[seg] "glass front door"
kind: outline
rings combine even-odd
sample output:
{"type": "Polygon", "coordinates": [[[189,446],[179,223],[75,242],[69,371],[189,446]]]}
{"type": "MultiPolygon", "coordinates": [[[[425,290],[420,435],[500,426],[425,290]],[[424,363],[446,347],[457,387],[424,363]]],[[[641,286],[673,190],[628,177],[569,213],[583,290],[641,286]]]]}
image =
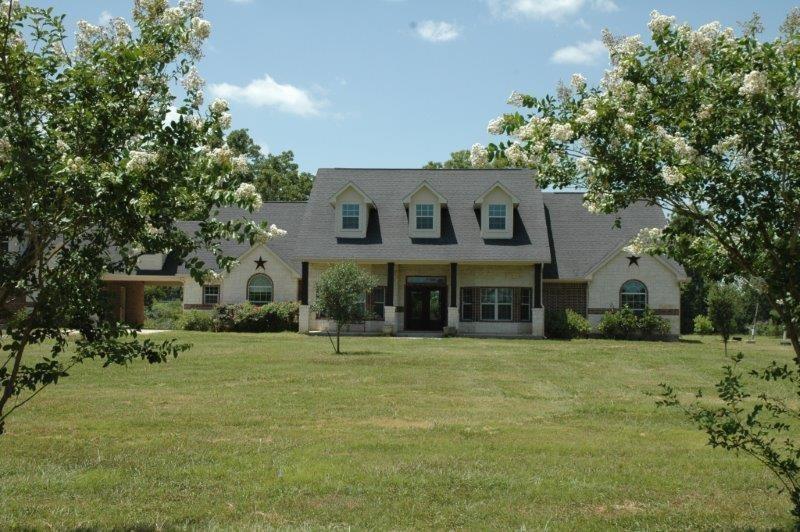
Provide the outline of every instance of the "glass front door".
{"type": "Polygon", "coordinates": [[[446,306],[446,286],[439,286],[414,284],[406,286],[405,301],[405,321],[407,330],[428,331],[441,330],[444,326],[444,314],[443,310],[446,306]]]}

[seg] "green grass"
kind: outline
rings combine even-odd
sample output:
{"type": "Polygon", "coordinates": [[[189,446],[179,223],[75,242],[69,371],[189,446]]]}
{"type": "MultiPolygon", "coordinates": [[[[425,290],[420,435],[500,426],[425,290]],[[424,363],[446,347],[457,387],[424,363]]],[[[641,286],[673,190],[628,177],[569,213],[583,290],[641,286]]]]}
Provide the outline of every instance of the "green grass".
{"type": "MultiPolygon", "coordinates": [[[[710,337],[694,343],[658,343],[587,340],[567,342],[518,340],[343,338],[344,356],[332,356],[327,338],[286,335],[175,333],[195,347],[167,365],[102,368],[96,363],[74,368],[72,376],[45,392],[9,420],[7,435],[0,437],[0,528],[265,528],[274,527],[598,529],[623,527],[636,529],[790,527],[789,506],[772,477],[752,459],[709,448],[704,437],[676,412],[655,408],[653,399],[643,394],[665,380],[688,392],[717,380],[723,360],[721,344],[710,337]]],[[[792,357],[789,349],[772,339],[738,346],[753,364],[792,357]]]]}

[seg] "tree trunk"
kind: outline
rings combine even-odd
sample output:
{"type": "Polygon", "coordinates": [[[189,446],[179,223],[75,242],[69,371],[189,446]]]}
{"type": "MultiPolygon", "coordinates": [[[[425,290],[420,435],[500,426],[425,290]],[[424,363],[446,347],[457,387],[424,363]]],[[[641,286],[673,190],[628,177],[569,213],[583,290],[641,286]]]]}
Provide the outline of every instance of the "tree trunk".
{"type": "Polygon", "coordinates": [[[342,325],[337,322],[336,343],[336,354],[340,354],[340,340],[341,326],[342,325]]]}

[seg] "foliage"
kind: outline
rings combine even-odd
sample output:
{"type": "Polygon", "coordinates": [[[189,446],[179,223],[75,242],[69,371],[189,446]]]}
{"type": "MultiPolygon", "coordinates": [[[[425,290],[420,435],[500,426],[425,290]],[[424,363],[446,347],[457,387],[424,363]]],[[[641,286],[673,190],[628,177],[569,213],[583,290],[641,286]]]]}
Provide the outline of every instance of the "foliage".
{"type": "Polygon", "coordinates": [[[298,331],[299,304],[295,302],[274,302],[266,305],[258,306],[247,303],[216,306],[213,319],[215,330],[225,332],[267,332],[298,331]]]}
{"type": "Polygon", "coordinates": [[[145,306],[146,308],[150,307],[155,303],[161,301],[173,301],[182,299],[182,286],[152,285],[146,285],[144,289],[145,306]]]}
{"type": "Polygon", "coordinates": [[[703,335],[710,335],[714,333],[714,327],[712,321],[705,315],[700,314],[694,317],[693,324],[693,328],[694,334],[703,335]]]}
{"type": "Polygon", "coordinates": [[[561,310],[551,310],[545,309],[545,332],[548,338],[570,339],[586,337],[591,332],[591,326],[586,318],[571,309],[561,310]]]}
{"type": "Polygon", "coordinates": [[[316,302],[312,310],[323,314],[336,323],[336,342],[334,346],[336,354],[340,353],[340,339],[342,327],[352,323],[361,321],[366,318],[364,300],[365,294],[373,289],[377,284],[377,279],[360,268],[353,262],[341,262],[330,267],[321,274],[316,287],[316,302]]]}
{"type": "Polygon", "coordinates": [[[670,325],[668,321],[657,315],[649,308],[644,311],[641,316],[637,316],[629,307],[626,306],[618,310],[612,310],[605,313],[597,327],[598,332],[606,338],[621,339],[657,339],[668,335],[670,331],[670,325]]]}
{"type": "Polygon", "coordinates": [[[693,331],[693,323],[696,316],[707,314],[707,307],[706,303],[708,287],[708,283],[701,272],[687,270],[687,275],[690,279],[690,281],[681,285],[681,334],[691,334],[693,331]]]}
{"type": "MultiPolygon", "coordinates": [[[[739,35],[716,22],[694,29],[654,10],[649,23],[653,44],[645,44],[639,36],[620,38],[604,33],[612,64],[598,87],[590,87],[582,75],[574,75],[569,86],[560,86],[555,97],[538,98],[514,92],[508,101],[524,111],[505,114],[489,123],[489,133],[511,135],[513,139],[484,147],[476,143],[471,152],[472,165],[482,165],[501,158],[536,169],[539,186],[578,186],[586,188],[585,205],[593,212],[612,213],[639,202],[660,206],[670,213],[667,227],[644,229],[628,248],[635,253],[666,254],[708,279],[730,283],[742,279],[759,279],[759,288],[782,324],[793,347],[796,367],[800,368],[800,267],[800,166],[800,8],[792,9],[773,41],[759,40],[760,22],[756,16],[739,35]]],[[[729,448],[753,453],[768,466],[774,460],[769,447],[749,447],[747,440],[731,439],[729,448]]],[[[724,415],[736,416],[736,404],[727,402],[724,415]]],[[[780,425],[761,428],[780,433],[780,425]]]]}
{"type": "Polygon", "coordinates": [[[242,163],[222,141],[231,121],[227,103],[219,99],[202,111],[203,83],[195,66],[211,27],[202,17],[201,0],[183,0],[178,7],[169,7],[166,0],[138,0],[133,11],[133,29],[120,17],[101,27],[80,21],[73,51],[64,47],[70,33],[63,25],[64,18],[47,9],[0,0],[0,205],[0,241],[12,243],[9,250],[0,254],[0,309],[21,290],[31,299],[31,313],[11,323],[0,347],[0,434],[7,416],[48,385],[66,376],[70,367],[87,359],[100,358],[107,364],[126,364],[137,358],[159,363],[189,347],[169,341],[140,340],[134,332],[104,312],[102,274],[132,272],[140,255],[170,251],[179,261],[183,260],[197,281],[210,274],[195,252],[210,249],[221,269],[229,268],[234,259],[223,255],[218,244],[223,240],[262,241],[273,235],[266,226],[239,219],[221,223],[213,218],[221,207],[234,204],[250,210],[259,207],[261,199],[241,178],[242,163]],[[45,359],[30,363],[22,359],[27,347],[45,342],[53,348],[45,359]],[[205,219],[193,235],[177,229],[176,220],[205,219]],[[65,324],[81,332],[76,339],[68,335],[65,324]],[[182,85],[181,97],[174,97],[171,90],[182,85]]]}
{"type": "Polygon", "coordinates": [[[188,331],[210,331],[214,330],[214,319],[209,311],[197,310],[188,310],[182,314],[178,322],[178,328],[188,331]]]}
{"type": "Polygon", "coordinates": [[[313,185],[313,175],[307,172],[301,172],[297,163],[294,162],[294,153],[290,150],[284,151],[276,155],[272,154],[263,155],[260,147],[253,140],[246,129],[233,130],[228,136],[227,141],[233,152],[246,157],[249,165],[246,179],[254,185],[264,201],[306,201],[313,185]]]}
{"type": "MultiPolygon", "coordinates": [[[[433,170],[438,169],[469,169],[473,168],[470,158],[470,150],[458,150],[451,153],[449,159],[443,162],[430,161],[423,166],[423,169],[433,170]]],[[[497,159],[491,163],[491,166],[495,168],[506,168],[512,166],[506,159],[497,159]]]]}
{"type": "Polygon", "coordinates": [[[144,327],[148,329],[176,329],[183,312],[182,301],[178,300],[171,300],[169,301],[155,301],[149,306],[145,308],[145,322],[144,327]]]}
{"type": "Polygon", "coordinates": [[[760,336],[776,337],[780,337],[783,333],[783,329],[782,325],[771,320],[765,321],[757,322],[756,327],[756,334],[760,336]]]}
{"type": "Polygon", "coordinates": [[[724,376],[716,385],[717,396],[724,402],[724,407],[712,407],[702,402],[702,391],[697,391],[697,400],[687,404],[679,399],[673,387],[662,382],[660,398],[656,403],[660,406],[681,408],[696,425],[706,432],[711,446],[746,453],[763,463],[781,482],[783,490],[788,493],[793,506],[792,514],[800,520],[800,449],[791,436],[796,433],[799,419],[796,408],[787,403],[777,390],[788,385],[795,389],[800,389],[800,373],[785,364],[772,363],[763,370],[751,370],[745,374],[739,367],[745,355],[739,353],[730,357],[731,363],[724,366],[724,376]],[[755,384],[772,390],[763,390],[754,397],[748,390],[755,384]]]}
{"type": "Polygon", "coordinates": [[[499,158],[536,168],[539,186],[582,186],[587,190],[585,201],[591,211],[611,213],[640,201],[661,206],[671,214],[667,228],[650,230],[634,243],[635,251],[667,254],[710,279],[760,278],[772,308],[777,312],[800,360],[800,269],[786,266],[800,263],[800,104],[800,69],[800,9],[791,11],[778,36],[772,41],[759,41],[756,23],[749,24],[740,36],[714,22],[694,31],[687,25],[675,25],[674,18],[653,12],[649,25],[653,44],[644,44],[639,36],[619,38],[603,33],[613,64],[598,87],[590,87],[582,76],[574,75],[569,86],[558,87],[557,96],[536,97],[515,93],[508,100],[523,111],[505,114],[489,123],[490,133],[511,135],[513,140],[472,148],[472,165],[488,164],[499,158]]]}
{"type": "Polygon", "coordinates": [[[738,320],[743,313],[739,294],[732,284],[714,284],[709,290],[707,303],[708,307],[708,316],[713,326],[715,331],[721,335],[726,348],[731,335],[739,331],[738,324],[738,320]]]}

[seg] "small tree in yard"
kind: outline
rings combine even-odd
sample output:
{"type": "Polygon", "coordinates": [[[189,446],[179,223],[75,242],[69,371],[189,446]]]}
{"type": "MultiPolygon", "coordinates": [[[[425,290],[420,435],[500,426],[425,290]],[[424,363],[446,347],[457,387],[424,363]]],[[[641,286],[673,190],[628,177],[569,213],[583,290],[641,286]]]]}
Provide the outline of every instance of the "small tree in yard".
{"type": "Polygon", "coordinates": [[[709,290],[707,301],[708,309],[708,317],[711,321],[716,332],[721,335],[724,343],[725,353],[727,356],[727,347],[731,335],[737,332],[737,323],[742,311],[740,294],[734,285],[718,283],[712,286],[709,290]]]}
{"type": "Polygon", "coordinates": [[[312,310],[323,314],[336,323],[336,339],[334,347],[336,353],[340,354],[340,336],[342,328],[347,325],[361,321],[366,318],[365,294],[370,291],[377,285],[377,281],[374,277],[351,262],[343,262],[335,265],[324,271],[317,282],[316,293],[316,302],[312,310]]]}
{"type": "Polygon", "coordinates": [[[232,205],[255,210],[262,201],[251,185],[242,184],[241,175],[247,167],[245,158],[236,158],[224,142],[224,131],[231,126],[227,103],[220,99],[203,108],[203,82],[195,67],[211,25],[202,18],[202,0],[182,0],[173,8],[164,0],[135,0],[131,27],[120,17],[102,27],[79,21],[74,50],[68,52],[64,43],[68,34],[61,17],[49,9],[20,5],[17,0],[0,0],[0,241],[14,244],[0,252],[0,309],[20,293],[29,297],[30,309],[10,320],[0,345],[0,434],[8,416],[50,384],[66,377],[71,367],[87,359],[103,359],[104,365],[125,364],[139,358],[158,364],[188,347],[171,341],[138,340],[135,330],[118,322],[105,311],[102,277],[105,273],[132,272],[141,254],[170,252],[185,262],[198,282],[211,273],[200,260],[186,258],[202,248],[212,251],[222,269],[231,266],[233,258],[221,255],[219,243],[225,239],[256,242],[282,233],[278,229],[239,220],[222,223],[213,219],[220,206],[232,205]],[[192,235],[175,227],[179,219],[206,219],[192,235]],[[24,358],[28,346],[46,343],[50,354],[41,358],[24,358]],[[171,91],[174,86],[183,86],[178,98],[171,91]],[[80,336],[69,337],[68,328],[79,330],[80,336]]]}
{"type": "MultiPolygon", "coordinates": [[[[631,244],[631,251],[667,254],[710,280],[758,279],[774,312],[780,317],[794,350],[794,367],[778,364],[747,374],[770,391],[747,395],[744,380],[735,359],[716,388],[724,406],[718,407],[697,401],[687,407],[693,420],[709,435],[709,444],[752,454],[776,474],[790,494],[795,516],[800,517],[800,446],[795,441],[800,412],[795,402],[784,402],[786,382],[800,395],[800,134],[800,9],[791,10],[774,41],[759,40],[761,24],[756,16],[739,35],[715,22],[695,29],[654,11],[648,24],[653,42],[646,45],[639,36],[620,38],[604,33],[612,65],[598,86],[590,86],[581,74],[574,75],[569,86],[559,86],[556,96],[535,97],[514,92],[508,102],[521,110],[505,114],[489,122],[489,133],[512,137],[485,148],[477,143],[472,149],[472,166],[490,165],[498,158],[537,169],[539,186],[576,186],[586,189],[585,204],[594,213],[612,213],[638,202],[657,205],[670,213],[667,227],[645,229],[631,244]]],[[[662,404],[680,405],[672,389],[666,385],[662,404]]]]}

